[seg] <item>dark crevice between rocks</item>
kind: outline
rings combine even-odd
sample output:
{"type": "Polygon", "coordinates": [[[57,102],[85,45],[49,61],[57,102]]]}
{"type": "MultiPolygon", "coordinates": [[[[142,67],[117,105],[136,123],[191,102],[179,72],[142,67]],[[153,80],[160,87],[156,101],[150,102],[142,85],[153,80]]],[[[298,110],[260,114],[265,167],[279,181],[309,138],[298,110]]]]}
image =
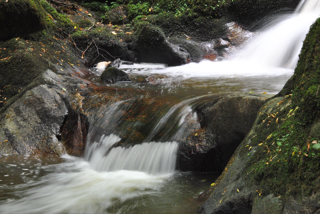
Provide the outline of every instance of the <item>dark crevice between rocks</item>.
{"type": "Polygon", "coordinates": [[[61,137],[60,137],[62,142],[66,149],[67,153],[71,155],[80,157],[83,156],[86,144],[86,140],[88,132],[89,124],[87,116],[74,110],[73,108],[69,107],[68,109],[68,113],[65,117],[64,121],[60,129],[61,137]]]}

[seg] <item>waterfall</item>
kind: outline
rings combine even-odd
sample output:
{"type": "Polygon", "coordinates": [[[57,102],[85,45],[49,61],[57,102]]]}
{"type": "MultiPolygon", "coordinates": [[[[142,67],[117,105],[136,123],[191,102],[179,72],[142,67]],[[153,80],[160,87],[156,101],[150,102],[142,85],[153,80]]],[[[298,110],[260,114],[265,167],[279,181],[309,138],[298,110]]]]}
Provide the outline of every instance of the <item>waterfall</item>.
{"type": "Polygon", "coordinates": [[[299,57],[298,57],[304,41],[305,37],[314,21],[319,17],[320,11],[320,1],[316,0],[303,0],[299,5],[294,14],[289,14],[281,15],[265,24],[265,27],[258,32],[257,35],[247,41],[240,49],[223,61],[213,61],[204,60],[199,63],[191,63],[181,66],[171,67],[161,70],[154,69],[149,73],[157,73],[175,76],[183,76],[186,78],[192,78],[196,77],[203,78],[222,78],[245,77],[264,76],[268,77],[273,76],[281,76],[285,75],[287,80],[293,73],[293,71],[297,64],[299,57]]]}
{"type": "Polygon", "coordinates": [[[111,146],[115,143],[121,139],[113,134],[109,136],[103,136],[99,143],[96,142],[89,147],[92,153],[89,162],[94,169],[98,171],[106,171],[129,170],[146,172],[153,175],[162,174],[172,174],[175,169],[176,160],[178,145],[176,142],[168,142],[162,143],[150,142],[141,144],[128,148],[117,147],[109,150],[111,146]]]}

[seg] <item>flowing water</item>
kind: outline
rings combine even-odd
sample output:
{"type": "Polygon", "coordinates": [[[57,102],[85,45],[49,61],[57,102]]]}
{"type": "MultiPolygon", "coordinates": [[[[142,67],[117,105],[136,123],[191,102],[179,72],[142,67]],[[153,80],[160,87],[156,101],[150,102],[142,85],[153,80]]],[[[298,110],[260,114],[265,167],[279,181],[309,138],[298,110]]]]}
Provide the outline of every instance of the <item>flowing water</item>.
{"type": "Polygon", "coordinates": [[[176,170],[176,162],[178,143],[194,130],[199,128],[197,116],[193,111],[195,105],[210,100],[210,95],[234,92],[260,92],[277,93],[293,73],[303,41],[310,26],[318,16],[320,3],[314,0],[307,0],[301,2],[294,14],[281,16],[267,23],[265,28],[227,59],[215,62],[205,61],[174,67],[146,64],[124,65],[120,68],[128,71],[134,83],[120,83],[115,86],[119,88],[130,88],[140,92],[132,98],[117,100],[107,105],[87,109],[90,121],[90,127],[85,155],[81,158],[65,155],[59,158],[45,158],[6,156],[0,157],[0,213],[195,213],[200,202],[195,198],[216,180],[217,174],[205,174],[183,173],[176,170]],[[149,84],[139,83],[138,78],[147,78],[149,84]],[[135,146],[116,147],[115,145],[131,145],[135,146]]]}

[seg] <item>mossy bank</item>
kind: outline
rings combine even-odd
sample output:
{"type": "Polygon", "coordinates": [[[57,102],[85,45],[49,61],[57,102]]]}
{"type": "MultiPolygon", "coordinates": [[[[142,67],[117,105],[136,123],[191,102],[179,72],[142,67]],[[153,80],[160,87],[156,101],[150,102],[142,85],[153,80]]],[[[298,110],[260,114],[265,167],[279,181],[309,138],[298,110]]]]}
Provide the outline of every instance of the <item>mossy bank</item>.
{"type": "Polygon", "coordinates": [[[320,20],[318,19],[312,26],[304,42],[297,67],[290,84],[287,84],[280,95],[272,99],[261,108],[252,130],[238,148],[225,171],[221,176],[217,185],[212,188],[212,194],[203,207],[204,213],[215,213],[235,209],[241,210],[245,213],[271,213],[292,213],[314,213],[320,209],[319,197],[320,183],[320,175],[319,171],[320,156],[319,99],[320,80],[319,75],[319,50],[320,20]],[[261,204],[269,209],[260,210],[261,204]]]}

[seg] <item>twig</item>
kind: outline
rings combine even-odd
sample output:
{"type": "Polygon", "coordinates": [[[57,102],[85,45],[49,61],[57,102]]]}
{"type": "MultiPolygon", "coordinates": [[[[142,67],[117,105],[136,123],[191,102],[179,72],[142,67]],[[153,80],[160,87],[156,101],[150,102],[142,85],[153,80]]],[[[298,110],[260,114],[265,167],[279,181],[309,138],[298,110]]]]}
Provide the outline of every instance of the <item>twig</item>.
{"type": "Polygon", "coordinates": [[[104,56],[100,54],[99,49],[94,40],[92,38],[92,42],[95,44],[98,54],[98,55],[93,61],[93,62],[101,55],[107,62],[107,60],[104,56]]]}
{"type": "MultiPolygon", "coordinates": [[[[82,58],[81,56],[82,60],[86,52],[92,44],[92,42],[88,45],[90,46],[87,46],[86,50],[82,53],[82,58]]],[[[92,41],[93,41],[93,40],[92,39],[92,41]]]]}
{"type": "Polygon", "coordinates": [[[77,49],[79,52],[83,53],[85,51],[80,50],[77,46],[75,42],[69,33],[70,40],[71,39],[73,44],[77,49]]]}

